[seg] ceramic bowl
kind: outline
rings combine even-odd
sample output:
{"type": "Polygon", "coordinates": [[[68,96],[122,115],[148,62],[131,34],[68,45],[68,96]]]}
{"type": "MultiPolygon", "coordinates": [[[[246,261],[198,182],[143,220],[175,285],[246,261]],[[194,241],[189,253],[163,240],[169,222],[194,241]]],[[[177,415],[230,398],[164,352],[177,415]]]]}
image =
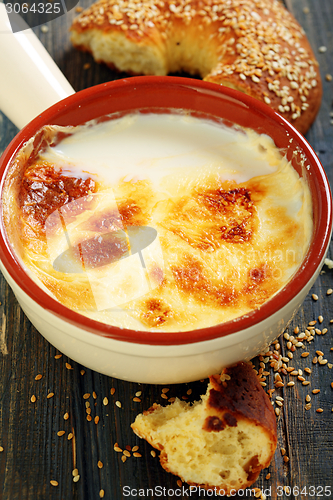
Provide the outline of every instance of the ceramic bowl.
{"type": "Polygon", "coordinates": [[[1,190],[8,170],[15,156],[24,143],[46,124],[66,125],[77,125],[110,113],[120,112],[124,114],[147,107],[151,112],[158,109],[189,110],[197,114],[211,115],[221,118],[230,124],[236,124],[269,135],[283,151],[301,176],[305,175],[312,195],[314,228],[311,245],[298,271],[284,288],[261,307],[247,315],[213,327],[178,333],[152,333],[122,329],[97,322],[70,310],[50,297],[31,280],[19,263],[8,242],[4,229],[1,224],[0,249],[1,269],[26,315],[39,332],[54,346],[72,359],[87,367],[107,375],[129,381],[160,384],[181,383],[201,379],[218,372],[225,366],[241,360],[249,360],[261,352],[282,333],[303,301],[318,275],[323,264],[330,240],[332,224],[330,188],[324,171],[317,157],[305,139],[281,116],[259,101],[231,89],[198,80],[176,77],[133,77],[96,86],[69,96],[40,114],[19,132],[0,159],[1,190]],[[308,169],[301,169],[297,158],[302,154],[308,169]]]}

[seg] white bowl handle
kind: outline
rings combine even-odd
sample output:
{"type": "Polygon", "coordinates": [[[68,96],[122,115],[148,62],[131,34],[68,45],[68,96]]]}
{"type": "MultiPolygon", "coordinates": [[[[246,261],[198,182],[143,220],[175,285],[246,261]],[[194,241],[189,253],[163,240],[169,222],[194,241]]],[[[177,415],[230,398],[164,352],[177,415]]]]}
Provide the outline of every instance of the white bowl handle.
{"type": "Polygon", "coordinates": [[[33,32],[21,18],[19,23],[27,27],[23,30],[13,34],[4,3],[0,3],[0,108],[18,128],[22,128],[40,113],[52,105],[75,92],[44,47],[33,32]]]}

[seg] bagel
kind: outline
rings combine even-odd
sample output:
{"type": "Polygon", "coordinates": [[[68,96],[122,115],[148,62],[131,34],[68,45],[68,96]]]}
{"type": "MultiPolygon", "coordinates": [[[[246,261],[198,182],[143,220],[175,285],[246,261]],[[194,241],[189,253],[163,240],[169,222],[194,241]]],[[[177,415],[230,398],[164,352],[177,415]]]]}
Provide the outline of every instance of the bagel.
{"type": "Polygon", "coordinates": [[[221,376],[211,376],[206,394],[198,401],[191,405],[177,398],[172,404],[163,407],[155,403],[151,408],[136,417],[135,421],[131,426],[135,433],[160,451],[160,463],[165,470],[179,476],[185,482],[195,487],[210,490],[216,489],[220,494],[234,496],[236,490],[248,488],[256,481],[262,469],[268,467],[275,453],[277,442],[277,428],[276,419],[272,405],[261,385],[254,369],[248,363],[242,362],[224,370],[221,376]]]}
{"type": "Polygon", "coordinates": [[[71,41],[76,48],[92,53],[94,59],[120,71],[138,75],[165,75],[183,71],[192,75],[198,75],[205,80],[230,87],[243,92],[266,103],[293,124],[298,131],[305,134],[314,120],[321,103],[322,85],[317,62],[302,27],[278,0],[144,0],[99,0],[74,19],[71,29],[71,41]]]}

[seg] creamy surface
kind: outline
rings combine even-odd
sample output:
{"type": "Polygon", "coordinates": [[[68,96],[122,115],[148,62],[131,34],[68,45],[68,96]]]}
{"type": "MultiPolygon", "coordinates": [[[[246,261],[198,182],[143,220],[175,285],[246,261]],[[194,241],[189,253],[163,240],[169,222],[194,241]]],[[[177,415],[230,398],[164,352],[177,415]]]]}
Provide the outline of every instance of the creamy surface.
{"type": "Polygon", "coordinates": [[[269,137],[250,136],[219,125],[211,121],[198,119],[189,116],[171,115],[136,114],[102,123],[93,127],[85,127],[63,141],[55,147],[50,148],[42,155],[45,159],[58,164],[81,176],[84,171],[102,178],[104,183],[112,185],[122,179],[126,181],[148,179],[153,182],[157,188],[161,187],[161,180],[167,175],[192,175],[204,169],[212,169],[219,174],[222,180],[246,181],[252,177],[272,173],[276,168],[276,158],[269,163],[261,148],[272,148],[273,144],[269,137]]]}
{"type": "Polygon", "coordinates": [[[15,227],[15,216],[20,222],[20,242],[14,245],[31,275],[47,292],[70,308],[99,321],[127,328],[156,331],[179,331],[205,327],[228,321],[259,307],[279,291],[290,279],[298,268],[308,248],[312,233],[312,210],[310,192],[305,182],[282,156],[269,137],[246,130],[229,128],[219,123],[180,114],[136,114],[65,130],[69,136],[42,149],[32,166],[25,167],[31,151],[29,143],[18,158],[16,167],[25,170],[22,185],[10,189],[16,192],[21,204],[18,213],[9,215],[15,227]],[[41,213],[64,195],[67,203],[54,205],[41,222],[41,213]],[[82,191],[70,189],[76,178],[82,191]],[[41,200],[48,190],[45,207],[41,200]]]}

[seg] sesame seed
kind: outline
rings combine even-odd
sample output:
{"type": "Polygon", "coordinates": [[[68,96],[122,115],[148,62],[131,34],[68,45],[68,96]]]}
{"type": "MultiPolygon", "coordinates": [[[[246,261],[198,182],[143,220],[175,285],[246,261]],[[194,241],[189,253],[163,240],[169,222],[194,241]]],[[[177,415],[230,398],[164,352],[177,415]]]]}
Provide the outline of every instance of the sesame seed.
{"type": "Polygon", "coordinates": [[[42,378],[42,374],[38,374],[37,376],[36,374],[35,380],[37,381],[41,379],[42,378]]]}
{"type": "Polygon", "coordinates": [[[307,395],[305,399],[306,399],[307,402],[310,402],[311,400],[311,396],[309,395],[307,395]]]}
{"type": "Polygon", "coordinates": [[[119,447],[117,443],[114,445],[114,450],[117,452],[122,452],[123,450],[119,447]]]}
{"type": "Polygon", "coordinates": [[[131,457],[131,453],[127,450],[125,450],[127,449],[123,450],[123,454],[127,457],[131,457]]]}
{"type": "Polygon", "coordinates": [[[94,399],[97,399],[97,395],[95,391],[93,391],[92,395],[94,399]]]}
{"type": "Polygon", "coordinates": [[[0,452],[3,452],[4,450],[4,449],[1,445],[0,447],[0,452]]]}
{"type": "Polygon", "coordinates": [[[322,315],[321,314],[318,318],[319,323],[322,323],[324,319],[322,315]]]}
{"type": "Polygon", "coordinates": [[[132,450],[134,452],[138,451],[139,447],[139,445],[138,447],[137,445],[133,447],[132,450]]]}
{"type": "Polygon", "coordinates": [[[50,483],[52,486],[58,486],[58,482],[55,480],[51,480],[50,483]]]}
{"type": "Polygon", "coordinates": [[[115,391],[115,390],[114,386],[113,389],[112,387],[110,391],[111,395],[114,395],[115,391]]]}
{"type": "Polygon", "coordinates": [[[69,370],[73,369],[71,365],[70,364],[66,362],[66,364],[65,365],[68,370],[69,370]]]}
{"type": "Polygon", "coordinates": [[[315,301],[317,301],[319,298],[317,294],[312,294],[312,299],[315,301]]]}
{"type": "Polygon", "coordinates": [[[32,395],[30,399],[32,403],[35,403],[37,398],[36,397],[35,395],[32,395]]]}
{"type": "Polygon", "coordinates": [[[155,458],[156,457],[156,453],[155,450],[151,450],[150,455],[151,453],[151,456],[155,458]]]}
{"type": "Polygon", "coordinates": [[[122,406],[121,402],[120,401],[116,401],[115,403],[117,407],[121,408],[122,406]]]}
{"type": "Polygon", "coordinates": [[[99,492],[99,496],[100,498],[104,498],[105,492],[102,488],[99,492]]]}
{"type": "Polygon", "coordinates": [[[280,414],[280,409],[279,408],[275,408],[275,412],[278,417],[280,414]]]}
{"type": "Polygon", "coordinates": [[[99,421],[100,417],[99,416],[95,416],[94,421],[95,424],[97,425],[99,421]]]}
{"type": "Polygon", "coordinates": [[[77,475],[73,477],[73,482],[75,482],[75,483],[79,481],[80,477],[80,475],[77,475]]]}
{"type": "Polygon", "coordinates": [[[127,457],[124,455],[122,455],[121,459],[123,463],[127,460],[127,457]]]}
{"type": "Polygon", "coordinates": [[[63,431],[58,431],[57,434],[57,436],[61,437],[62,436],[65,434],[65,431],[61,430],[63,431]]]}
{"type": "Polygon", "coordinates": [[[316,411],[316,412],[321,413],[324,411],[322,408],[318,408],[316,411]]]}
{"type": "Polygon", "coordinates": [[[90,414],[88,414],[86,418],[86,419],[88,422],[92,421],[92,418],[90,414]]]}
{"type": "Polygon", "coordinates": [[[108,405],[108,398],[106,397],[104,397],[103,402],[104,407],[105,406],[108,405]]]}
{"type": "Polygon", "coordinates": [[[73,433],[69,433],[67,439],[70,440],[74,437],[73,433]]]}
{"type": "Polygon", "coordinates": [[[310,355],[310,352],[303,352],[302,354],[301,352],[301,357],[305,357],[304,358],[310,355]]]}
{"type": "Polygon", "coordinates": [[[97,465],[99,469],[103,468],[103,463],[100,461],[98,461],[97,465]]]}
{"type": "Polygon", "coordinates": [[[325,53],[327,51],[327,47],[325,46],[320,46],[318,50],[320,53],[325,53]]]}
{"type": "Polygon", "coordinates": [[[142,391],[137,391],[135,394],[136,397],[140,397],[142,395],[142,391]]]}
{"type": "Polygon", "coordinates": [[[54,359],[60,359],[62,356],[62,354],[58,354],[54,356],[54,359]]]}
{"type": "Polygon", "coordinates": [[[69,416],[69,414],[70,413],[66,412],[63,417],[65,419],[63,420],[68,420],[69,416]]]}
{"type": "Polygon", "coordinates": [[[90,397],[90,393],[86,393],[83,395],[83,399],[85,399],[85,400],[89,398],[90,397]]]}
{"type": "Polygon", "coordinates": [[[290,387],[295,385],[295,382],[292,381],[287,383],[287,387],[290,387]]]}
{"type": "Polygon", "coordinates": [[[320,389],[313,389],[312,392],[314,394],[318,394],[320,391],[320,389]]]}
{"type": "Polygon", "coordinates": [[[80,372],[81,375],[83,376],[85,374],[85,370],[82,369],[80,372]]]}
{"type": "Polygon", "coordinates": [[[141,402],[141,399],[137,397],[134,397],[133,400],[135,402],[141,402]]]}
{"type": "Polygon", "coordinates": [[[138,458],[143,456],[139,453],[137,452],[135,452],[134,451],[133,456],[138,458]]]}

